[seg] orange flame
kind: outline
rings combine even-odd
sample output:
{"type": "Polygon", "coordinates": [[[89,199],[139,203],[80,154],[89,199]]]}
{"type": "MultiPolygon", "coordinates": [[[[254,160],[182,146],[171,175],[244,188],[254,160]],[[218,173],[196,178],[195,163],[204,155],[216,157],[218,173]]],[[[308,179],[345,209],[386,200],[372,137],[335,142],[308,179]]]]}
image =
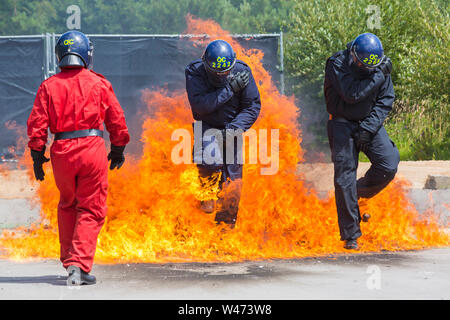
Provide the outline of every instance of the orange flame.
{"type": "MultiPolygon", "coordinates": [[[[262,108],[260,116],[253,129],[279,129],[279,172],[274,175],[260,175],[261,163],[244,165],[243,189],[236,228],[223,234],[214,223],[214,215],[206,215],[200,211],[192,187],[198,179],[195,164],[174,165],[171,160],[171,152],[176,142],[170,140],[172,131],[182,128],[192,131],[192,116],[185,92],[143,91],[142,96],[152,114],[143,123],[143,156],[137,160],[130,160],[118,171],[110,171],[109,178],[108,217],[99,236],[96,257],[97,262],[110,263],[138,262],[237,261],[248,259],[294,258],[339,253],[344,252],[339,235],[335,202],[332,194],[325,200],[320,200],[315,190],[309,189],[296,171],[297,164],[303,160],[303,152],[300,146],[302,135],[297,123],[298,111],[293,98],[281,95],[275,87],[269,74],[262,66],[263,52],[254,49],[246,50],[214,21],[197,19],[189,15],[187,33],[215,35],[207,41],[219,38],[226,40],[233,46],[239,58],[251,66],[261,94],[262,108]]],[[[406,182],[397,179],[376,197],[361,203],[362,209],[373,214],[370,223],[362,224],[361,252],[415,249],[449,245],[450,236],[442,231],[434,215],[420,215],[406,196],[406,182]]],[[[58,196],[50,166],[46,166],[46,181],[40,184],[37,193],[41,206],[42,222],[29,228],[3,232],[0,243],[6,250],[6,256],[13,259],[36,257],[59,258],[59,250],[56,215],[58,196]]]]}

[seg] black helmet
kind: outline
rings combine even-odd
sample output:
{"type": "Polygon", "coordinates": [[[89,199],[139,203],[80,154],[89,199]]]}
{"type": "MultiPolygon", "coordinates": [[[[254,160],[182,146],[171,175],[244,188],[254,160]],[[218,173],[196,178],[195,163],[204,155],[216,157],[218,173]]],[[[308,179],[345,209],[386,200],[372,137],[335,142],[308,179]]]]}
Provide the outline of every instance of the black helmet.
{"type": "Polygon", "coordinates": [[[59,63],[58,65],[60,68],[65,67],[80,67],[90,68],[92,64],[93,58],[93,46],[88,37],[81,32],[77,31],[69,31],[61,35],[55,47],[55,52],[59,63]]]}
{"type": "Polygon", "coordinates": [[[384,51],[381,42],[377,36],[371,33],[363,33],[356,37],[351,46],[351,51],[358,66],[363,68],[372,69],[380,65],[384,57],[384,51]]]}
{"type": "Polygon", "coordinates": [[[213,85],[218,86],[224,86],[227,82],[229,76],[236,62],[236,55],[234,51],[229,43],[223,40],[215,40],[208,44],[202,57],[203,63],[207,73],[208,78],[213,85]]]}

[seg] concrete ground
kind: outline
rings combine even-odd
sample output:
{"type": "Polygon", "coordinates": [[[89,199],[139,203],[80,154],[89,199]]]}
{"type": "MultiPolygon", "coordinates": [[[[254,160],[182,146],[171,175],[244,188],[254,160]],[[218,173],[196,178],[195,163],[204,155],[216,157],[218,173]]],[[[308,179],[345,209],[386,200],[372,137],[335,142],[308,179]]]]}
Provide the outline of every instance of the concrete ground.
{"type": "MultiPolygon", "coordinates": [[[[71,289],[65,285],[66,273],[57,260],[31,260],[22,262],[0,259],[0,300],[19,299],[132,299],[183,300],[264,300],[335,299],[450,299],[450,247],[445,248],[403,252],[387,252],[368,254],[353,254],[313,258],[282,260],[250,261],[235,263],[191,263],[94,265],[93,273],[98,280],[97,285],[71,289]]],[[[422,189],[429,173],[449,177],[450,161],[426,164],[401,163],[398,171],[411,181],[410,196],[420,213],[431,208],[441,215],[441,222],[449,222],[450,189],[436,190],[422,189]]],[[[39,208],[28,203],[34,192],[23,172],[18,172],[8,181],[0,181],[0,229],[28,225],[38,217],[39,208]]],[[[323,166],[300,165],[299,172],[303,172],[317,190],[326,194],[332,185],[332,168],[328,163],[323,166]]],[[[367,164],[360,164],[359,177],[367,168],[367,164]]]]}
{"type": "Polygon", "coordinates": [[[40,260],[19,263],[7,260],[0,260],[0,299],[140,299],[183,300],[266,300],[344,299],[450,299],[450,247],[420,251],[379,253],[359,255],[358,254],[330,257],[232,263],[133,264],[115,265],[95,265],[92,273],[97,276],[98,281],[97,285],[72,288],[65,286],[66,273],[57,260],[40,260]]]}

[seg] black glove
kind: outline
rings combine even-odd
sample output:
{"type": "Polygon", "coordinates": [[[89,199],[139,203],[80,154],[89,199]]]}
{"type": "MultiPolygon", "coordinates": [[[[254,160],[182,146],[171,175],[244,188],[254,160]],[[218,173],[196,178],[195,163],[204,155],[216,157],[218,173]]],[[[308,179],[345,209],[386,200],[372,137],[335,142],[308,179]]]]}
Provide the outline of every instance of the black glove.
{"type": "Polygon", "coordinates": [[[31,149],[31,156],[33,160],[33,167],[35,178],[36,180],[43,181],[44,179],[45,174],[43,168],[43,164],[46,162],[50,161],[50,159],[45,157],[45,145],[42,151],[36,151],[31,149]]]}
{"type": "Polygon", "coordinates": [[[382,61],[379,67],[384,74],[385,76],[390,74],[392,70],[392,63],[390,58],[386,56],[385,56],[382,61]]]}
{"type": "Polygon", "coordinates": [[[372,133],[360,127],[355,137],[356,143],[357,148],[361,151],[365,153],[367,153],[369,149],[370,143],[372,139],[372,133]]]}
{"type": "Polygon", "coordinates": [[[125,161],[124,152],[125,146],[116,146],[111,144],[111,150],[109,154],[108,155],[108,161],[111,160],[110,169],[111,170],[112,170],[117,167],[119,170],[125,161]]]}
{"type": "Polygon", "coordinates": [[[231,79],[229,83],[234,93],[238,93],[239,92],[247,86],[249,82],[249,72],[247,71],[243,71],[238,73],[231,76],[231,79]]]}

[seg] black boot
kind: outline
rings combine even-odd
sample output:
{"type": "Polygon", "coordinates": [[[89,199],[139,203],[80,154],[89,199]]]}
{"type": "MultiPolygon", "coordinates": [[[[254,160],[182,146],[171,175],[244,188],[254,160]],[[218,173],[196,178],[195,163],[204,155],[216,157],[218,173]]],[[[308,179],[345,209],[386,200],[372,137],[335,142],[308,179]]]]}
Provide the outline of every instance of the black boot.
{"type": "Polygon", "coordinates": [[[215,210],[215,200],[207,200],[205,201],[201,201],[200,204],[200,209],[205,213],[209,214],[214,212],[215,210]]]}
{"type": "Polygon", "coordinates": [[[89,274],[78,267],[76,266],[69,266],[67,269],[69,275],[67,279],[67,286],[91,285],[96,283],[96,279],[95,276],[89,274]]]}
{"type": "Polygon", "coordinates": [[[228,228],[230,229],[234,229],[236,221],[237,214],[231,214],[227,211],[220,211],[216,213],[215,220],[216,224],[218,225],[221,223],[225,223],[228,228]]]}
{"type": "Polygon", "coordinates": [[[352,240],[345,240],[344,248],[347,249],[358,250],[359,248],[358,244],[356,239],[352,240]]]}

